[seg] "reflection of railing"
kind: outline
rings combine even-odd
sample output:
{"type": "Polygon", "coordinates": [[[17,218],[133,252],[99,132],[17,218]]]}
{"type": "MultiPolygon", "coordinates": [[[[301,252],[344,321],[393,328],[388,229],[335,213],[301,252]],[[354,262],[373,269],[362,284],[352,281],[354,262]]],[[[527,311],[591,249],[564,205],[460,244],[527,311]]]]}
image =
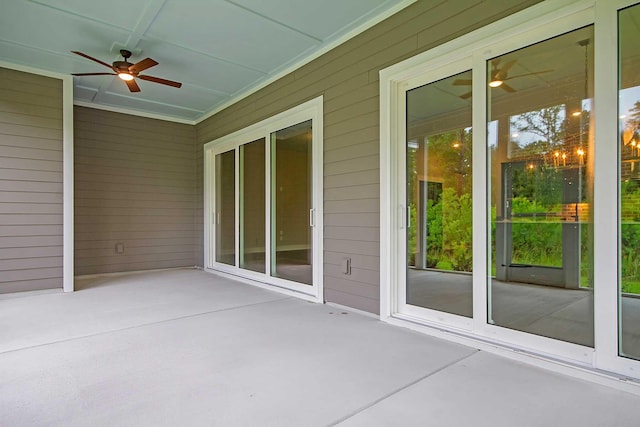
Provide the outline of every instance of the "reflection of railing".
{"type": "Polygon", "coordinates": [[[531,218],[538,219],[536,218],[546,219],[550,219],[561,218],[562,214],[558,212],[528,212],[526,213],[512,213],[512,218],[531,218]]]}
{"type": "Polygon", "coordinates": [[[511,213],[512,223],[515,218],[526,219],[532,219],[536,222],[589,222],[590,207],[589,203],[582,202],[584,203],[568,203],[560,205],[560,210],[553,212],[546,211],[538,212],[524,212],[520,213],[514,212],[511,213]]]}

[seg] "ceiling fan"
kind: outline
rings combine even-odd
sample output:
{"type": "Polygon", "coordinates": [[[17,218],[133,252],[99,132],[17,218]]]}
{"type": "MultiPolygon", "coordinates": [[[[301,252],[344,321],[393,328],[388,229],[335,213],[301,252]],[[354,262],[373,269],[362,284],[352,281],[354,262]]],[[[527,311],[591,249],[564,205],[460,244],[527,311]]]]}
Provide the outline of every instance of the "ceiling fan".
{"type": "Polygon", "coordinates": [[[104,62],[81,52],[75,51],[71,52],[105,66],[113,71],[112,73],[76,73],[71,75],[78,76],[111,75],[116,75],[126,83],[131,92],[140,92],[140,88],[136,82],[135,78],[179,88],[182,86],[182,83],[146,75],[140,75],[139,73],[158,64],[155,60],[148,58],[142,60],[134,64],[128,62],[132,52],[123,49],[119,51],[124,60],[114,62],[110,65],[104,62]]]}
{"type": "MultiPolygon", "coordinates": [[[[517,92],[515,88],[504,82],[517,78],[547,73],[554,70],[546,70],[521,74],[513,76],[509,76],[509,70],[516,64],[517,60],[512,60],[507,62],[500,67],[500,58],[496,58],[491,61],[492,72],[490,80],[488,84],[490,87],[495,88],[499,87],[509,93],[517,92]]],[[[454,86],[471,86],[472,83],[472,79],[456,79],[453,83],[454,86]]],[[[460,98],[467,99],[471,97],[472,92],[468,92],[460,95],[460,98]]]]}

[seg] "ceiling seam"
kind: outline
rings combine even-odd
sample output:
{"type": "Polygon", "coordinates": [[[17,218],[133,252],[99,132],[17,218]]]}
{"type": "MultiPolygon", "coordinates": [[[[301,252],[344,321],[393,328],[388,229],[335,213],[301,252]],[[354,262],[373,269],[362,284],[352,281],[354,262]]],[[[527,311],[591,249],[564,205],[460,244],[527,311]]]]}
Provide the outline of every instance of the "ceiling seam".
{"type": "Polygon", "coordinates": [[[148,35],[144,37],[147,40],[151,40],[160,41],[169,45],[192,52],[205,57],[241,68],[258,73],[265,75],[269,75],[269,73],[264,71],[260,70],[241,64],[222,58],[200,51],[196,49],[173,42],[172,41],[148,35]]]}
{"type": "Polygon", "coordinates": [[[61,13],[84,19],[123,31],[130,31],[129,29],[119,26],[115,24],[104,21],[73,12],[57,7],[35,0],[27,0],[27,1],[36,5],[54,10],[61,13]]]}
{"type": "MultiPolygon", "coordinates": [[[[165,0],[149,0],[145,6],[141,14],[139,15],[135,25],[131,30],[126,30],[130,33],[124,44],[124,48],[137,48],[144,35],[164,5],[165,0]]],[[[99,86],[98,90],[92,99],[92,102],[101,102],[101,98],[103,98],[114,80],[112,79],[104,79],[104,82],[99,86]]],[[[112,51],[117,42],[114,42],[111,47],[112,51]]]]}
{"type": "MultiPolygon", "coordinates": [[[[114,13],[98,14],[104,9],[88,8],[73,8],[71,3],[67,4],[42,0],[23,0],[41,15],[50,14],[61,22],[74,21],[85,21],[85,27],[92,22],[102,28],[103,39],[119,39],[126,43],[120,45],[113,43],[104,47],[115,55],[116,51],[120,49],[132,50],[136,56],[139,54],[134,46],[153,47],[166,44],[170,51],[172,46],[201,57],[201,62],[206,64],[208,58],[213,63],[206,66],[215,68],[219,67],[223,70],[228,67],[232,75],[236,67],[238,77],[230,81],[233,84],[220,85],[210,78],[202,81],[202,85],[194,84],[186,84],[191,95],[201,92],[194,100],[199,109],[191,109],[172,104],[168,97],[160,97],[161,101],[151,101],[144,97],[133,97],[121,92],[112,78],[95,82],[83,81],[75,87],[91,86],[82,92],[82,102],[101,102],[97,99],[102,96],[106,101],[112,96],[141,105],[141,113],[155,114],[144,107],[152,109],[154,104],[161,110],[173,109],[187,113],[174,116],[178,120],[193,120],[200,122],[221,109],[232,104],[289,73],[389,16],[418,0],[384,0],[382,4],[398,2],[395,6],[378,14],[378,8],[363,10],[355,28],[335,39],[307,34],[305,27],[300,30],[294,27],[296,22],[286,25],[287,19],[259,8],[252,8],[251,3],[243,7],[243,0],[222,0],[240,13],[251,15],[276,28],[280,27],[282,32],[307,39],[309,44],[318,45],[320,49],[316,51],[311,47],[288,61],[283,61],[278,67],[264,71],[228,60],[165,40],[151,34],[155,24],[162,18],[170,3],[166,0],[146,0],[133,9],[139,13],[128,14],[125,20],[119,20],[114,13]],[[218,107],[204,107],[207,102],[216,106],[218,107]],[[110,28],[115,33],[109,36],[110,28]],[[230,90],[236,86],[240,87],[236,90],[230,90]],[[208,89],[217,86],[221,89],[208,89]],[[375,10],[377,16],[371,17],[375,10]],[[85,16],[90,13],[93,17],[85,16]],[[327,41],[324,47],[323,40],[327,41]]],[[[65,70],[76,70],[81,62],[69,53],[40,48],[6,40],[7,46],[17,64],[28,60],[28,56],[40,57],[40,64],[63,64],[65,70]],[[33,52],[12,53],[19,52],[18,47],[27,48],[33,52]],[[40,51],[44,55],[36,55],[40,51]]],[[[188,66],[174,61],[178,68],[188,66]]],[[[168,114],[159,112],[161,116],[169,117],[175,113],[168,114]]],[[[148,54],[154,55],[155,50],[151,49],[148,54]]],[[[82,43],[82,38],[77,38],[77,42],[82,43]]],[[[125,110],[130,108],[113,106],[125,110]]],[[[97,44],[93,49],[98,50],[97,44]]]]}
{"type": "Polygon", "coordinates": [[[284,23],[278,21],[265,15],[251,9],[247,7],[241,5],[231,0],[223,0],[228,3],[245,11],[260,17],[261,18],[269,21],[302,35],[316,41],[317,43],[322,44],[323,40],[302,31],[284,23]]]}

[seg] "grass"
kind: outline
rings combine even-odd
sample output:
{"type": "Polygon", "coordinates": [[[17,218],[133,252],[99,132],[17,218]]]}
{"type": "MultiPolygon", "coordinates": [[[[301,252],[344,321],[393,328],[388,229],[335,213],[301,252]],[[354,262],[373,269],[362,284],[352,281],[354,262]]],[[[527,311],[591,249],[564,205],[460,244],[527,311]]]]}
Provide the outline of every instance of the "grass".
{"type": "Polygon", "coordinates": [[[626,293],[635,294],[640,294],[640,281],[623,279],[622,282],[622,292],[626,293]]]}

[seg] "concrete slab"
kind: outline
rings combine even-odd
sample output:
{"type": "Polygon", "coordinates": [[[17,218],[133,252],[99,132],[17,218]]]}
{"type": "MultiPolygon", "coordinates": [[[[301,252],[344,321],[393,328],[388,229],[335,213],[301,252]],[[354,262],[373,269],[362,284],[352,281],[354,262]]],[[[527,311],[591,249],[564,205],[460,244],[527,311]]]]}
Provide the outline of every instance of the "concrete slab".
{"type": "Polygon", "coordinates": [[[237,286],[237,283],[196,269],[177,269],[122,275],[85,278],[76,281],[76,292],[70,293],[57,292],[17,298],[6,298],[0,301],[0,352],[7,351],[137,326],[176,318],[287,298],[281,294],[248,286],[237,286]]]}
{"type": "MultiPolygon", "coordinates": [[[[331,424],[439,369],[476,351],[470,348],[432,338],[384,324],[372,318],[291,298],[254,303],[264,297],[262,290],[229,281],[229,285],[245,288],[248,305],[113,331],[101,331],[94,335],[7,352],[0,354],[0,403],[3,425],[111,426],[116,425],[243,425],[279,426],[326,425],[331,424]]],[[[127,293],[118,289],[119,298],[125,303],[127,293]]],[[[158,288],[148,287],[147,292],[158,292],[158,288]]]]}
{"type": "Polygon", "coordinates": [[[581,426],[605,426],[634,427],[640,425],[640,397],[577,379],[557,374],[483,352],[478,352],[395,394],[341,423],[340,427],[371,426],[489,426],[493,427],[508,426],[581,426]]]}
{"type": "Polygon", "coordinates": [[[640,418],[640,397],[483,353],[473,349],[379,322],[374,318],[330,306],[310,303],[195,270],[169,271],[93,278],[81,284],[81,291],[73,294],[40,294],[0,300],[0,401],[0,426],[176,426],[323,426],[330,425],[537,426],[545,425],[592,426],[635,426],[640,418]]]}

